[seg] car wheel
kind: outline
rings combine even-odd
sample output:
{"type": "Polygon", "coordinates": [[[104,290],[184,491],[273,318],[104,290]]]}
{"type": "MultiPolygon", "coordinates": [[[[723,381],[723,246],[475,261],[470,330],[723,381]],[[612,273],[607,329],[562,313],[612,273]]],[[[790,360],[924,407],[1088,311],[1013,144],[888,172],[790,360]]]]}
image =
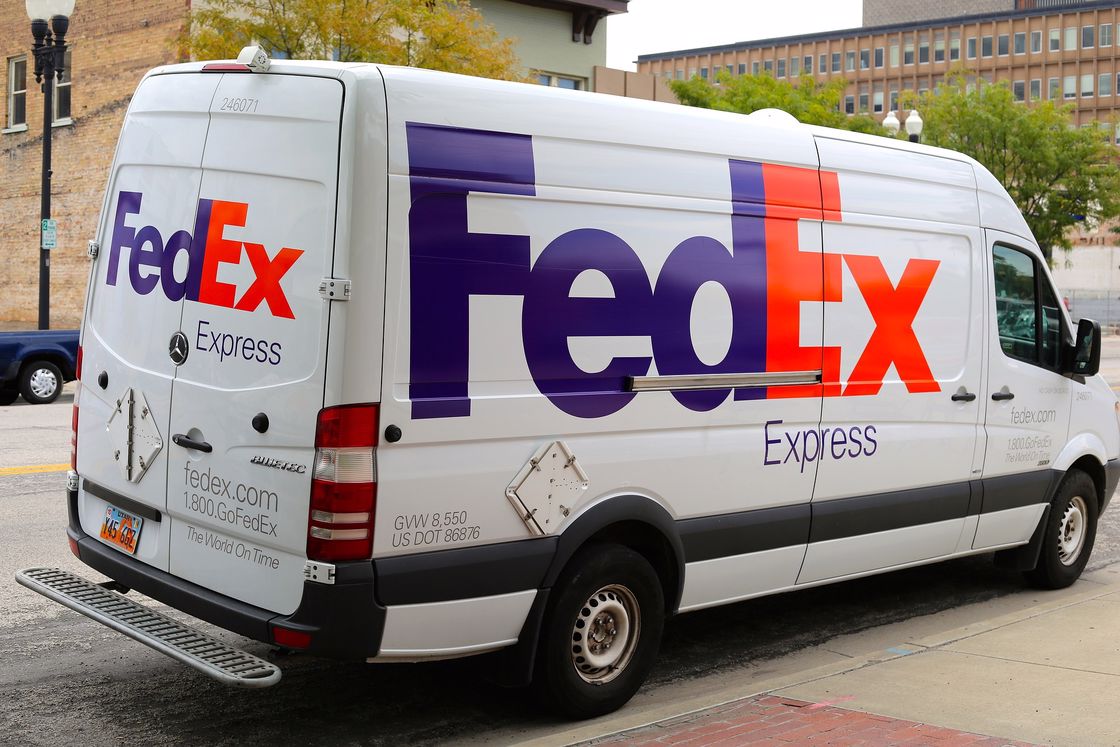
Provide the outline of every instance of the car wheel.
{"type": "Polygon", "coordinates": [[[0,406],[6,406],[12,404],[19,396],[19,391],[16,389],[0,389],[0,406]]]}
{"type": "Polygon", "coordinates": [[[1062,482],[1052,503],[1044,532],[1043,542],[1037,566],[1025,573],[1030,583],[1041,588],[1056,589],[1068,587],[1080,576],[1088,560],[1094,545],[1098,514],[1098,504],[1096,486],[1087,474],[1079,471],[1070,471],[1062,482]]]}
{"type": "Polygon", "coordinates": [[[591,545],[575,555],[553,588],[543,626],[536,681],[538,692],[548,707],[570,718],[585,719],[613,712],[631,699],[647,678],[657,654],[664,624],[664,596],[659,578],[650,563],[640,554],[618,544],[591,545]]]}
{"type": "Polygon", "coordinates": [[[63,377],[60,370],[55,364],[48,361],[34,361],[24,366],[20,376],[20,393],[26,401],[32,404],[46,404],[54,401],[60,395],[63,385],[63,377]]]}

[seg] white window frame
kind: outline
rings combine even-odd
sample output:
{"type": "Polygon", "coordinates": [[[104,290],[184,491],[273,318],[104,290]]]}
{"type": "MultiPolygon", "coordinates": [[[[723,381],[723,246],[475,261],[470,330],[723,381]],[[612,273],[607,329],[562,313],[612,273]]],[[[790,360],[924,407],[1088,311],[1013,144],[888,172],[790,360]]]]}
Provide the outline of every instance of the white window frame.
{"type": "Polygon", "coordinates": [[[55,89],[52,91],[52,126],[67,126],[73,123],[72,116],[72,108],[73,104],[72,95],[72,56],[71,58],[72,47],[67,47],[65,54],[64,73],[66,79],[62,82],[58,81],[57,77],[51,79],[55,89]],[[71,109],[71,113],[64,117],[58,117],[59,88],[66,88],[71,95],[70,103],[71,109]]]}
{"type": "Polygon", "coordinates": [[[27,109],[28,89],[27,85],[30,71],[28,67],[29,59],[27,54],[8,57],[7,71],[6,100],[7,107],[4,133],[27,131],[27,109]],[[24,122],[14,123],[15,97],[22,94],[24,101],[24,122]],[[22,89],[15,89],[15,67],[20,62],[24,63],[24,80],[22,89]]]}

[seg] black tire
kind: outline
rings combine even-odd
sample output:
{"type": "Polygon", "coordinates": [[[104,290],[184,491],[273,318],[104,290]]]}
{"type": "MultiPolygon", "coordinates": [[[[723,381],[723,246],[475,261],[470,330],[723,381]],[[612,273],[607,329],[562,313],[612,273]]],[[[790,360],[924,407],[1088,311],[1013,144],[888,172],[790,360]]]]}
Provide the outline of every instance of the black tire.
{"type": "Polygon", "coordinates": [[[1060,589],[1070,586],[1078,579],[1087,563],[1094,545],[1098,515],[1098,500],[1096,486],[1090,477],[1083,472],[1075,470],[1068,473],[1059,487],[1051,505],[1044,533],[1041,551],[1036,567],[1024,573],[1031,585],[1046,589],[1060,589]]]}
{"type": "Polygon", "coordinates": [[[4,406],[11,405],[20,396],[18,389],[0,389],[0,406],[4,406]]]}
{"type": "Polygon", "coordinates": [[[64,385],[64,380],[60,369],[53,363],[43,360],[38,360],[26,364],[21,371],[19,382],[19,392],[29,404],[47,404],[56,400],[61,393],[64,385]]]}
{"type": "Polygon", "coordinates": [[[656,659],[664,626],[665,606],[662,586],[654,569],[643,556],[619,544],[592,544],[574,556],[555,585],[544,617],[534,683],[546,706],[568,718],[587,719],[615,711],[631,699],[645,681],[656,659]]]}

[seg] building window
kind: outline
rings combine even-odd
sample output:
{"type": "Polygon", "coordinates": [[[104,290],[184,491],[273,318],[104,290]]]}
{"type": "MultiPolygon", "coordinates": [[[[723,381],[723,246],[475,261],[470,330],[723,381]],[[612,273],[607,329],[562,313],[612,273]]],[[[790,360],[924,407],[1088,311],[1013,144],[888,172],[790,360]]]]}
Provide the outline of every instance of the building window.
{"type": "Polygon", "coordinates": [[[790,77],[798,77],[800,74],[800,57],[791,57],[789,61],[789,73],[790,77]]]}
{"type": "Polygon", "coordinates": [[[890,46],[889,59],[889,63],[891,67],[899,67],[899,44],[893,44],[890,46]]]}
{"type": "Polygon", "coordinates": [[[904,48],[903,59],[904,65],[913,65],[915,60],[914,53],[914,43],[911,41],[905,43],[904,48]]]}
{"type": "Polygon", "coordinates": [[[1026,36],[1025,32],[1018,32],[1014,34],[1014,43],[1013,52],[1017,55],[1021,55],[1026,53],[1026,36]]]}
{"type": "Polygon", "coordinates": [[[1076,76],[1071,75],[1069,76],[1065,76],[1063,80],[1063,97],[1066,99],[1071,99],[1076,98],[1076,76]]]}
{"type": "Polygon", "coordinates": [[[985,58],[989,58],[993,56],[993,37],[989,35],[987,36],[983,36],[981,40],[981,56],[985,58]]]}
{"type": "Polygon", "coordinates": [[[889,96],[889,101],[890,111],[894,111],[898,109],[898,104],[899,92],[895,89],[891,89],[889,96]]]}
{"type": "Polygon", "coordinates": [[[1085,74],[1081,76],[1081,97],[1092,97],[1094,94],[1094,74],[1085,74]]]}
{"type": "Polygon", "coordinates": [[[684,70],[682,69],[677,69],[675,72],[675,78],[678,80],[683,80],[684,78],[684,70]]]}
{"type": "Polygon", "coordinates": [[[855,113],[855,99],[853,95],[846,95],[845,98],[845,113],[850,115],[855,113]]]}
{"type": "Polygon", "coordinates": [[[929,43],[927,38],[923,35],[920,39],[919,44],[919,53],[918,60],[920,64],[925,64],[929,62],[929,43]]]}
{"type": "Polygon", "coordinates": [[[1030,83],[1030,97],[1031,101],[1041,101],[1041,79],[1032,79],[1030,83]]]}
{"type": "Polygon", "coordinates": [[[868,111],[870,102],[869,91],[867,84],[860,85],[859,94],[859,109],[860,113],[865,113],[868,111]]]}
{"type": "Polygon", "coordinates": [[[803,74],[812,74],[813,70],[813,55],[806,55],[803,59],[803,74]]]}
{"type": "Polygon", "coordinates": [[[977,50],[976,37],[967,37],[967,59],[975,59],[977,55],[977,50]]]}
{"type": "Polygon", "coordinates": [[[701,79],[707,80],[709,76],[709,71],[707,67],[701,67],[699,72],[701,79]]]}
{"type": "Polygon", "coordinates": [[[1042,48],[1042,31],[1032,31],[1031,34],[1030,50],[1032,54],[1040,53],[1042,48]]]}
{"type": "Polygon", "coordinates": [[[763,72],[771,76],[773,72],[773,60],[768,59],[763,61],[763,72]]]}
{"type": "Polygon", "coordinates": [[[1109,73],[1098,75],[1098,89],[1097,93],[1099,97],[1111,96],[1113,92],[1112,85],[1112,74],[1109,73]]]}
{"type": "Polygon", "coordinates": [[[53,98],[53,124],[68,124],[71,120],[71,48],[66,49],[64,63],[64,69],[62,80],[54,79],[55,90],[53,98]]]}
{"type": "Polygon", "coordinates": [[[744,63],[738,63],[738,75],[742,75],[746,74],[747,69],[747,65],[744,63]]]}
{"type": "Polygon", "coordinates": [[[752,75],[759,75],[760,71],[760,62],[756,60],[752,62],[751,71],[752,69],[752,75]]]}
{"type": "Polygon", "coordinates": [[[27,123],[26,110],[27,88],[27,59],[26,55],[8,59],[7,112],[6,128],[11,129],[17,128],[25,129],[27,123]]]}
{"type": "Polygon", "coordinates": [[[1015,102],[1024,102],[1026,97],[1025,81],[1019,80],[1013,82],[1012,89],[1015,102]]]}
{"type": "Polygon", "coordinates": [[[1051,52],[1060,51],[1060,29],[1049,29],[1049,49],[1051,52]]]}
{"type": "Polygon", "coordinates": [[[953,32],[953,36],[950,40],[950,44],[949,55],[950,61],[956,61],[960,59],[960,41],[959,32],[953,32]]]}
{"type": "Polygon", "coordinates": [[[860,70],[869,70],[871,65],[870,49],[861,49],[859,55],[859,64],[860,70]]]}
{"type": "Polygon", "coordinates": [[[934,43],[934,62],[945,62],[945,43],[943,39],[936,39],[934,43]]]}
{"type": "Polygon", "coordinates": [[[1052,100],[1057,100],[1060,96],[1061,92],[1060,79],[1056,77],[1051,77],[1048,81],[1048,97],[1052,100]]]}
{"type": "Polygon", "coordinates": [[[1112,47],[1112,24],[1101,24],[1099,28],[1098,43],[1099,47],[1112,47]]]}
{"type": "Polygon", "coordinates": [[[824,54],[820,54],[818,58],[818,73],[824,74],[828,71],[827,62],[827,56],[824,54]]]}
{"type": "Polygon", "coordinates": [[[1077,50],[1077,27],[1066,27],[1065,31],[1064,50],[1068,51],[1077,50]]]}
{"type": "Polygon", "coordinates": [[[1009,36],[1006,34],[1000,34],[997,38],[997,52],[999,56],[1007,56],[1009,53],[1009,36]]]}
{"type": "Polygon", "coordinates": [[[845,71],[855,71],[856,67],[856,54],[854,50],[845,51],[845,71]]]}
{"type": "Polygon", "coordinates": [[[883,47],[879,47],[874,49],[874,64],[875,68],[884,68],[884,53],[885,51],[883,47]]]}
{"type": "Polygon", "coordinates": [[[786,77],[786,58],[778,58],[776,66],[776,78],[782,78],[786,77]]]}
{"type": "Polygon", "coordinates": [[[873,111],[876,113],[882,113],[884,104],[884,95],[882,90],[877,90],[873,92],[873,111]]]}
{"type": "Polygon", "coordinates": [[[841,53],[837,52],[833,52],[831,56],[831,72],[836,73],[841,72],[841,53]]]}
{"type": "Polygon", "coordinates": [[[1081,45],[1083,49],[1093,48],[1095,45],[1095,26],[1091,25],[1087,25],[1082,28],[1081,45]]]}

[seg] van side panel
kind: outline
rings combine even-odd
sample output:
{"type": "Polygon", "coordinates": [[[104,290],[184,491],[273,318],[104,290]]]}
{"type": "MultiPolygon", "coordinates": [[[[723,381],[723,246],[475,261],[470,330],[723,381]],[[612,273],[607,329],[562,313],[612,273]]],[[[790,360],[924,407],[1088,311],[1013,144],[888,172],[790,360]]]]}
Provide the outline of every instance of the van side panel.
{"type": "Polygon", "coordinates": [[[823,171],[836,171],[841,195],[841,219],[824,223],[825,251],[840,261],[826,270],[840,289],[835,303],[825,304],[825,343],[842,350],[838,378],[844,383],[824,399],[821,429],[828,443],[815,486],[812,539],[799,582],[814,581],[943,556],[956,550],[972,495],[970,483],[982,452],[977,440],[984,343],[983,258],[972,167],[966,162],[861,143],[817,137],[823,171]],[[971,400],[952,398],[962,392],[972,393],[971,400]]]}
{"type": "MultiPolygon", "coordinates": [[[[628,391],[627,377],[821,371],[820,194],[815,150],[808,132],[782,128],[742,128],[740,118],[658,110],[666,121],[653,133],[641,108],[604,107],[594,97],[556,96],[554,92],[432,76],[419,71],[386,70],[389,110],[390,195],[383,422],[403,429],[401,442],[380,444],[375,557],[508,541],[534,536],[505,492],[523,465],[551,441],[563,440],[588,476],[589,484],[541,520],[547,534],[558,533],[596,503],[624,494],[647,496],[678,519],[734,513],[722,558],[773,549],[751,538],[767,533],[744,517],[755,510],[808,504],[816,467],[789,446],[818,427],[820,387],[720,388],[703,391],[628,391]],[[766,272],[784,263],[794,272],[766,272]]],[[[759,582],[748,573],[715,574],[690,597],[697,604],[753,592],[759,582]]],[[[774,583],[792,583],[798,569],[809,520],[804,511],[786,542],[774,583]]],[[[704,534],[689,546],[712,545],[704,534]]]]}

